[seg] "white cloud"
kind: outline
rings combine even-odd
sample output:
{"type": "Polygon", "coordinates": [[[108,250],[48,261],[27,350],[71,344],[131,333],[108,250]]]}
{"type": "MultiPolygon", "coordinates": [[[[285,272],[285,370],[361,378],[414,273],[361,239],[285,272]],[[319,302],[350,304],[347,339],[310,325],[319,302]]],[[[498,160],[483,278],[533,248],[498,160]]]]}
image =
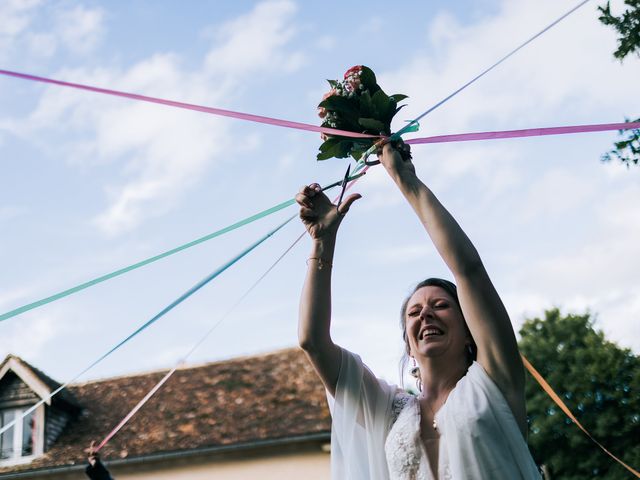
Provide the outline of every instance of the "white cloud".
{"type": "Polygon", "coordinates": [[[70,8],[62,7],[38,0],[8,0],[0,3],[0,58],[22,60],[25,56],[25,51],[29,51],[29,57],[38,58],[50,58],[62,48],[76,54],[86,54],[95,49],[104,33],[104,11],[100,8],[89,8],[78,4],[70,8]]]}
{"type": "Polygon", "coordinates": [[[35,8],[41,4],[41,0],[5,0],[0,5],[0,38],[14,37],[24,31],[30,24],[35,13],[35,8]]]}
{"type": "Polygon", "coordinates": [[[286,52],[283,48],[293,40],[298,31],[293,20],[297,8],[294,2],[287,0],[275,0],[260,3],[250,12],[222,25],[219,29],[216,36],[219,43],[206,55],[205,66],[210,75],[225,76],[231,80],[261,71],[281,70],[288,73],[297,70],[304,62],[304,55],[298,51],[286,52]]]}
{"type": "MultiPolygon", "coordinates": [[[[592,6],[586,5],[515,55],[425,119],[424,127],[436,125],[438,132],[454,133],[492,124],[513,128],[557,123],[558,109],[565,109],[565,114],[579,123],[584,120],[592,120],[591,114],[607,105],[618,105],[626,100],[630,113],[640,108],[640,101],[629,96],[640,73],[640,63],[629,61],[623,66],[612,59],[612,52],[615,47],[615,34],[598,22],[592,6]],[[600,68],[593,69],[596,57],[600,68]],[[612,89],[612,77],[616,86],[612,89]]],[[[428,29],[430,42],[414,51],[419,52],[392,72],[381,72],[381,80],[389,91],[411,93],[410,104],[402,113],[411,118],[449,94],[517,45],[567,11],[555,1],[503,1],[498,14],[473,24],[461,25],[447,14],[436,15],[428,29]]],[[[617,120],[609,118],[593,118],[595,122],[617,120]]]]}
{"type": "Polygon", "coordinates": [[[77,53],[86,53],[92,50],[100,40],[104,33],[104,20],[105,16],[104,11],[100,8],[88,8],[81,5],[77,5],[73,9],[60,11],[57,16],[55,29],[57,34],[65,46],[70,50],[77,53]]]}
{"type": "Polygon", "coordinates": [[[9,59],[15,50],[17,41],[19,37],[30,25],[36,12],[36,8],[41,2],[38,0],[7,0],[0,3],[0,60],[5,61],[9,59]]]}
{"type": "Polygon", "coordinates": [[[527,197],[524,201],[525,207],[522,212],[522,220],[530,221],[534,215],[546,215],[563,216],[583,205],[585,201],[597,194],[596,185],[590,184],[587,177],[579,172],[560,167],[547,171],[530,185],[527,197]]]}
{"type": "Polygon", "coordinates": [[[391,264],[398,265],[405,263],[419,261],[434,257],[434,250],[424,241],[417,244],[394,245],[393,247],[387,247],[379,249],[373,249],[367,252],[367,255],[372,262],[383,264],[391,264]]]}
{"type": "Polygon", "coordinates": [[[58,49],[58,42],[55,34],[48,32],[35,32],[27,34],[26,41],[28,49],[31,53],[41,57],[48,58],[53,56],[58,49]]]}
{"type": "Polygon", "coordinates": [[[399,383],[399,363],[403,353],[403,345],[399,323],[397,319],[399,307],[394,305],[394,309],[387,309],[387,312],[374,312],[364,311],[361,307],[357,313],[351,312],[347,315],[339,313],[335,314],[332,320],[333,336],[336,343],[362,356],[363,361],[369,366],[376,375],[392,383],[399,383]]]}
{"type": "MultiPolygon", "coordinates": [[[[71,163],[88,166],[106,162],[122,163],[123,180],[106,186],[110,204],[104,212],[96,216],[95,223],[106,233],[117,234],[135,227],[147,216],[157,216],[174,206],[181,193],[195,183],[203,172],[220,156],[220,150],[226,143],[226,126],[219,118],[98,95],[51,87],[45,91],[36,110],[22,123],[14,126],[13,130],[25,136],[41,130],[60,137],[68,135],[71,140],[58,146],[71,163]],[[81,133],[88,136],[82,141],[78,141],[77,137],[81,133]]],[[[124,71],[100,69],[90,71],[79,69],[63,71],[55,77],[96,85],[105,85],[125,91],[141,91],[149,94],[201,103],[221,103],[223,92],[208,89],[206,76],[183,73],[178,60],[170,55],[156,55],[124,71]]]]}
{"type": "MultiPolygon", "coordinates": [[[[600,191],[610,188],[614,192],[601,194],[586,205],[598,205],[590,213],[588,222],[582,226],[586,234],[581,235],[579,241],[566,243],[555,232],[553,236],[556,247],[554,253],[543,256],[530,255],[527,261],[520,261],[520,268],[511,277],[511,289],[504,295],[510,311],[515,317],[541,314],[543,309],[556,305],[575,311],[590,310],[599,314],[599,324],[611,339],[640,351],[640,306],[637,293],[640,286],[637,273],[640,254],[640,244],[636,241],[640,234],[640,224],[633,199],[640,198],[640,187],[633,185],[617,191],[613,182],[605,187],[599,186],[600,191]]],[[[593,179],[590,185],[583,177],[587,189],[594,188],[593,179]]],[[[555,208],[546,208],[548,212],[557,213],[555,208]]]]}
{"type": "Polygon", "coordinates": [[[3,328],[3,339],[0,353],[3,357],[10,353],[16,354],[26,359],[37,357],[49,343],[55,340],[64,329],[59,327],[61,318],[51,315],[44,315],[40,314],[31,320],[24,316],[20,318],[15,327],[7,328],[3,328]],[[25,341],[25,326],[28,322],[28,342],[25,341]]]}
{"type": "MultiPolygon", "coordinates": [[[[195,184],[209,168],[224,159],[225,146],[231,143],[228,122],[216,117],[53,87],[45,91],[36,110],[23,122],[14,122],[8,128],[15,133],[27,136],[41,130],[71,138],[58,146],[71,164],[89,166],[110,162],[122,163],[122,178],[105,187],[109,203],[106,209],[94,218],[94,223],[107,234],[114,235],[134,228],[147,217],[161,215],[175,206],[182,194],[195,184]]],[[[194,103],[221,106],[237,93],[237,85],[228,81],[236,75],[277,70],[289,71],[299,65],[300,54],[286,49],[296,33],[294,20],[295,4],[287,0],[260,3],[250,12],[224,25],[220,30],[220,42],[215,42],[204,61],[206,68],[192,72],[185,71],[178,56],[169,54],[156,54],[126,69],[65,69],[54,76],[82,83],[194,103]]],[[[85,10],[79,7],[65,14],[72,17],[75,27],[64,35],[67,41],[74,42],[100,25],[103,13],[85,10]]],[[[250,137],[240,145],[242,151],[256,149],[260,143],[260,137],[250,137]]],[[[251,80],[244,80],[243,85],[249,85],[251,80]]]]}
{"type": "Polygon", "coordinates": [[[17,289],[7,290],[3,291],[0,295],[0,309],[4,311],[4,310],[9,308],[18,301],[29,297],[32,293],[33,289],[28,287],[22,287],[17,289]]]}
{"type": "Polygon", "coordinates": [[[315,44],[318,49],[325,51],[330,51],[337,46],[337,40],[335,37],[328,35],[322,35],[317,39],[315,44]]]}

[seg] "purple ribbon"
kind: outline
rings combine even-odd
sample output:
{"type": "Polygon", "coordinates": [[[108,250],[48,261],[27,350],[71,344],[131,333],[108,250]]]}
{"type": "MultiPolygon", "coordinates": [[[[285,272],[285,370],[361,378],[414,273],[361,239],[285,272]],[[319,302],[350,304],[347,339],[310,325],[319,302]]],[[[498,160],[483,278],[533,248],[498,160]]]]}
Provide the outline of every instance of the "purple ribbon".
{"type": "MultiPolygon", "coordinates": [[[[380,137],[343,130],[321,127],[309,124],[204,106],[142,95],[52,79],[33,75],[0,69],[0,74],[27,80],[67,87],[158,104],[196,111],[254,122],[290,128],[355,138],[380,138],[380,137]]],[[[605,131],[636,129],[640,128],[640,122],[626,122],[624,123],[615,123],[539,128],[486,132],[466,133],[409,139],[405,143],[412,144],[446,143],[455,142],[513,138],[605,131]]]]}
{"type": "Polygon", "coordinates": [[[26,80],[56,85],[136,100],[196,111],[254,122],[284,127],[355,138],[379,138],[378,136],[358,133],[344,130],[329,128],[303,123],[245,113],[181,102],[126,92],[58,80],[17,72],[0,69],[0,74],[26,80]]]}
{"type": "Polygon", "coordinates": [[[480,132],[433,136],[406,140],[405,143],[410,144],[425,144],[485,140],[515,138],[580,133],[620,130],[640,129],[640,122],[625,122],[623,123],[614,123],[555,127],[535,128],[515,130],[480,132]]]}

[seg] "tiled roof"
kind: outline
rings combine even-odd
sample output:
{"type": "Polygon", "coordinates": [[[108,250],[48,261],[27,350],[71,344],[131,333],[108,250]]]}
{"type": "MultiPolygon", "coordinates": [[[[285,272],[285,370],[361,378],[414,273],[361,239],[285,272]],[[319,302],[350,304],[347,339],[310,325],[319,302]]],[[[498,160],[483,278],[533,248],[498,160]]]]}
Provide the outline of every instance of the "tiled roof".
{"type": "MultiPolygon", "coordinates": [[[[322,384],[302,351],[298,349],[288,349],[264,355],[236,359],[178,370],[162,388],[102,450],[103,459],[131,458],[165,452],[183,451],[305,435],[330,431],[330,417],[322,384]]],[[[93,440],[99,442],[164,375],[165,371],[100,380],[76,385],[69,388],[71,394],[84,409],[82,414],[67,427],[48,452],[28,465],[1,468],[0,473],[77,464],[85,461],[83,450],[93,440]]]]}

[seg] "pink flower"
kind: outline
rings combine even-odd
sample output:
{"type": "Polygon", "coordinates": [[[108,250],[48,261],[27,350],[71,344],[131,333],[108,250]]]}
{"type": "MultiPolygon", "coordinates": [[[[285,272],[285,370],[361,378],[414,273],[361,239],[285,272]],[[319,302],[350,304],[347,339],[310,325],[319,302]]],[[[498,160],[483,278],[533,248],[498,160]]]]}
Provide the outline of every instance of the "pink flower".
{"type": "Polygon", "coordinates": [[[327,92],[323,95],[322,100],[326,100],[328,98],[332,96],[337,95],[337,92],[335,88],[333,88],[328,92],[327,92]]]}
{"type": "Polygon", "coordinates": [[[344,75],[344,81],[345,87],[347,91],[352,92],[356,91],[361,85],[361,81],[360,77],[362,70],[362,65],[358,65],[350,68],[344,75]]]}
{"type": "Polygon", "coordinates": [[[348,77],[354,75],[359,77],[360,74],[362,70],[362,65],[356,65],[347,70],[344,75],[344,79],[347,80],[348,77]]]}
{"type": "MultiPolygon", "coordinates": [[[[322,100],[323,101],[332,96],[337,95],[337,92],[335,88],[333,88],[328,92],[327,92],[323,95],[322,100]]],[[[318,116],[321,118],[325,118],[328,112],[327,112],[326,108],[320,107],[318,107],[318,116]]]]}
{"type": "Polygon", "coordinates": [[[348,78],[345,82],[345,86],[346,88],[349,92],[353,92],[357,90],[360,86],[361,85],[361,81],[359,77],[355,77],[353,76],[348,78]]]}

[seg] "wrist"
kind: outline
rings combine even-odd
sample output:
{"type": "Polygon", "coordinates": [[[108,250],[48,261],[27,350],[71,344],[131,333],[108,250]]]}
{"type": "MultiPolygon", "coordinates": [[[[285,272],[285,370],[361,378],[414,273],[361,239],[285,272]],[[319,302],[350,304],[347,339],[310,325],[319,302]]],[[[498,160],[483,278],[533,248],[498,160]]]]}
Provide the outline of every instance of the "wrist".
{"type": "Polygon", "coordinates": [[[331,238],[326,238],[314,239],[312,244],[312,248],[310,254],[310,258],[320,258],[326,262],[331,263],[332,262],[335,250],[335,238],[333,237],[331,238]]]}
{"type": "Polygon", "coordinates": [[[392,178],[401,191],[406,192],[412,191],[419,187],[422,183],[413,170],[405,169],[401,171],[390,172],[392,178]]]}

